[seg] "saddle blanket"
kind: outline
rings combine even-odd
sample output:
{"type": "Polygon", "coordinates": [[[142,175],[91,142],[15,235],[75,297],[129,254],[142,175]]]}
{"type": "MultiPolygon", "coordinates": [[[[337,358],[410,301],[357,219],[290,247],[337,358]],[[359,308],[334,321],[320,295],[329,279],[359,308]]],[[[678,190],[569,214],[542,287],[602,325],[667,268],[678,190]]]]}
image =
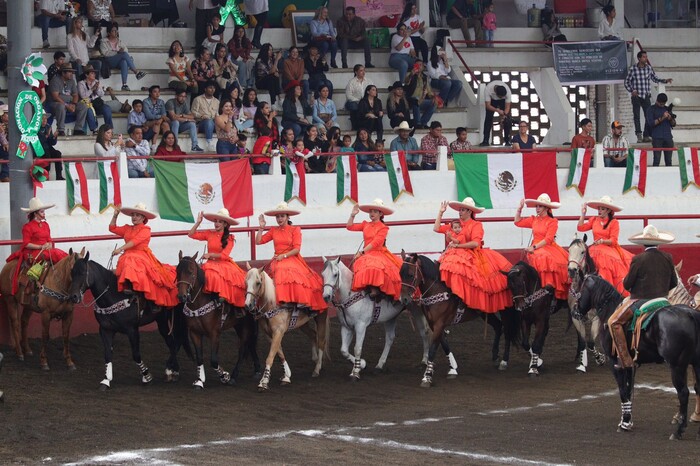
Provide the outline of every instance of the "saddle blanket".
{"type": "Polygon", "coordinates": [[[656,312],[665,307],[670,306],[670,302],[665,298],[654,298],[656,299],[644,300],[639,300],[633,304],[634,310],[633,316],[629,326],[629,331],[634,331],[637,326],[639,321],[640,330],[646,330],[656,312]]]}

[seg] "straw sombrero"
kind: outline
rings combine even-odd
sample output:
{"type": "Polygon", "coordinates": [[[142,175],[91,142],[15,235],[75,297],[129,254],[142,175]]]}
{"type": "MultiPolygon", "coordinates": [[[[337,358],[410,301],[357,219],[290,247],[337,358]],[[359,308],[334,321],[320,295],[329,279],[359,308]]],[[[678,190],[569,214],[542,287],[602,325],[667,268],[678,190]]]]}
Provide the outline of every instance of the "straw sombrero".
{"type": "Polygon", "coordinates": [[[121,208],[121,213],[129,216],[135,213],[142,215],[146,218],[150,220],[156,218],[156,214],[149,211],[144,203],[138,203],[133,207],[125,207],[121,208]]]}
{"type": "Polygon", "coordinates": [[[552,209],[557,209],[562,205],[558,202],[553,202],[548,194],[543,193],[536,199],[526,199],[525,203],[527,207],[535,207],[539,205],[552,209]]]}
{"type": "Polygon", "coordinates": [[[30,199],[28,208],[21,208],[22,212],[32,213],[41,210],[46,210],[56,206],[54,204],[46,205],[37,197],[33,197],[35,198],[30,199]]]}
{"type": "Polygon", "coordinates": [[[486,208],[476,206],[475,202],[472,197],[466,197],[462,202],[454,201],[449,202],[449,206],[453,209],[457,211],[464,208],[471,210],[477,213],[483,212],[486,208]]]}
{"type": "Polygon", "coordinates": [[[648,246],[649,245],[657,245],[670,243],[674,241],[675,239],[674,235],[668,232],[659,231],[654,225],[647,225],[642,232],[628,238],[629,241],[635,244],[648,246]]]}
{"type": "Polygon", "coordinates": [[[213,222],[217,220],[221,220],[227,223],[232,226],[238,225],[240,223],[230,216],[228,209],[222,207],[218,212],[214,213],[203,213],[204,218],[208,220],[213,222]]]}
{"type": "Polygon", "coordinates": [[[394,213],[394,210],[388,207],[386,207],[381,199],[377,198],[372,201],[372,203],[359,205],[359,208],[361,211],[369,213],[370,210],[377,210],[381,212],[385,215],[390,215],[394,213]]]}
{"type": "Polygon", "coordinates": [[[264,212],[264,215],[269,216],[274,216],[278,214],[286,214],[292,216],[300,214],[300,211],[289,208],[287,202],[282,201],[275,208],[264,212]]]}
{"type": "Polygon", "coordinates": [[[399,125],[393,128],[394,132],[397,133],[402,130],[412,131],[414,129],[410,127],[408,122],[406,121],[401,121],[399,125]]]}
{"type": "Polygon", "coordinates": [[[614,212],[621,212],[622,208],[614,204],[610,196],[602,196],[599,200],[595,200],[587,202],[587,206],[596,209],[602,207],[608,208],[614,212]]]}

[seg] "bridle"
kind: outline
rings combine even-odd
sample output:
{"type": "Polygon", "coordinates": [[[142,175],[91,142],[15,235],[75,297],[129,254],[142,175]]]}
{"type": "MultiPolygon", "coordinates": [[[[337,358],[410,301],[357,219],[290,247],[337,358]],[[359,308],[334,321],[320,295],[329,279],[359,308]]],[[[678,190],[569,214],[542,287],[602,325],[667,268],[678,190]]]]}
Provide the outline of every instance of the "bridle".
{"type": "Polygon", "coordinates": [[[258,307],[258,302],[261,297],[265,295],[265,289],[264,270],[259,268],[260,282],[260,287],[259,294],[251,291],[246,291],[246,301],[248,298],[248,296],[252,296],[255,302],[256,311],[250,313],[257,317],[260,316],[266,312],[269,303],[267,303],[261,308],[258,307]]]}
{"type": "MultiPolygon", "coordinates": [[[[194,303],[200,293],[203,289],[204,283],[201,283],[199,289],[193,298],[191,298],[191,294],[194,287],[194,281],[191,282],[183,279],[181,279],[176,282],[177,287],[178,286],[183,283],[187,285],[187,298],[189,303],[194,303]]],[[[199,267],[196,261],[190,257],[184,257],[181,261],[181,263],[186,262],[192,263],[194,265],[195,271],[194,273],[189,271],[186,272],[196,281],[198,275],[199,267]]]]}
{"type": "MultiPolygon", "coordinates": [[[[527,309],[532,308],[533,304],[551,292],[548,289],[543,287],[537,289],[537,280],[533,285],[533,290],[528,294],[527,289],[524,278],[523,280],[523,286],[524,294],[516,295],[511,296],[514,302],[517,298],[523,299],[524,303],[523,309],[527,309]]],[[[514,274],[520,274],[525,272],[521,269],[515,267],[508,272],[508,276],[510,277],[514,274]]]]}

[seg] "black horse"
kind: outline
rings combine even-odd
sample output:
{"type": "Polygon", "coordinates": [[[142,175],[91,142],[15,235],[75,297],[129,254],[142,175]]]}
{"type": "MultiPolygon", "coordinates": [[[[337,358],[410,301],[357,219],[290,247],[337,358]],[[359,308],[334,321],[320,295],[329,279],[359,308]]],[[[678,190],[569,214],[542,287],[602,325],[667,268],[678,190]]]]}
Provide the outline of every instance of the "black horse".
{"type": "Polygon", "coordinates": [[[104,350],[105,366],[105,376],[100,385],[101,390],[110,389],[113,376],[112,360],[114,334],[119,333],[126,334],[130,342],[133,359],[140,369],[142,383],[146,384],[152,382],[152,377],[141,356],[139,327],[156,322],[160,333],[168,346],[170,354],[166,363],[165,380],[169,382],[178,380],[180,369],[176,354],[183,345],[188,355],[193,357],[187,338],[187,332],[184,319],[181,312],[177,312],[173,309],[167,309],[156,313],[140,308],[138,300],[131,295],[118,292],[116,275],[96,262],[89,261],[89,252],[84,258],[76,260],[71,272],[72,284],[68,294],[74,303],[79,303],[88,288],[95,298],[94,305],[95,317],[99,324],[99,331],[104,350]]]}
{"type": "Polygon", "coordinates": [[[539,375],[539,369],[543,363],[541,356],[548,331],[551,305],[554,298],[554,289],[550,284],[542,288],[538,272],[527,263],[520,261],[514,265],[507,274],[508,287],[512,292],[515,309],[521,313],[522,347],[532,355],[528,375],[535,376],[539,375]],[[533,325],[535,326],[535,335],[531,346],[530,344],[530,332],[533,325]]]}
{"type": "MultiPolygon", "coordinates": [[[[640,365],[646,363],[666,363],[671,367],[672,383],[676,389],[680,407],[677,417],[677,430],[671,434],[670,439],[681,439],[687,425],[687,413],[689,393],[687,382],[688,365],[693,365],[695,376],[695,392],[700,395],[700,318],[700,312],[684,305],[671,305],[657,311],[646,330],[642,332],[637,350],[636,363],[640,365]]],[[[584,313],[594,307],[601,321],[606,322],[622,301],[622,297],[612,285],[596,275],[589,275],[583,280],[577,306],[579,312],[584,313]]],[[[613,365],[612,350],[612,339],[609,332],[605,331],[602,336],[603,346],[609,360],[620,394],[622,415],[617,431],[632,431],[632,398],[634,387],[635,368],[616,370],[613,365]]],[[[627,337],[629,342],[631,334],[628,330],[627,337]]]]}

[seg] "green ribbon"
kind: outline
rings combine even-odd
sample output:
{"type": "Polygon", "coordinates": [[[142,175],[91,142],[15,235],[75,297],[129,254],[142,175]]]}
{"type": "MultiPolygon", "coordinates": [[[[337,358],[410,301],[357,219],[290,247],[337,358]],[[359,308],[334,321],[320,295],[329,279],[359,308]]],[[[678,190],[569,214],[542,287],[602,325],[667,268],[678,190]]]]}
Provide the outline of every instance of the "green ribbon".
{"type": "Polygon", "coordinates": [[[247,18],[240,9],[238,5],[238,0],[228,0],[226,4],[220,8],[219,13],[221,17],[221,24],[225,24],[228,17],[231,13],[233,16],[235,25],[240,26],[245,26],[247,22],[247,18]]]}
{"type": "Polygon", "coordinates": [[[21,139],[16,153],[17,157],[24,159],[26,155],[29,145],[31,145],[37,158],[43,156],[45,152],[38,138],[38,133],[41,126],[42,118],[44,112],[40,98],[34,91],[25,90],[20,92],[15,103],[14,111],[15,113],[15,120],[21,133],[21,139]],[[33,108],[33,115],[30,121],[27,120],[23,111],[25,104],[30,104],[33,108]]]}

